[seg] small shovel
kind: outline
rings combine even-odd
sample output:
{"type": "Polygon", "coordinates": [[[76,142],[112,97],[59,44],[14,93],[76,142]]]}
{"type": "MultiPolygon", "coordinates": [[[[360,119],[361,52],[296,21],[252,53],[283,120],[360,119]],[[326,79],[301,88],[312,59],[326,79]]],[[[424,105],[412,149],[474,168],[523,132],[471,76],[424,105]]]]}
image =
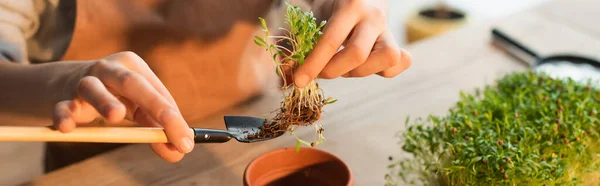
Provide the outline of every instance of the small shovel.
{"type": "MultiPolygon", "coordinates": [[[[0,126],[0,142],[85,142],[108,143],[169,143],[163,128],[139,127],[78,127],[66,134],[48,127],[6,126],[0,126]]],[[[248,139],[249,135],[260,133],[260,126],[264,125],[265,119],[245,116],[225,116],[224,119],[227,130],[223,130],[199,128],[190,128],[194,134],[195,143],[223,143],[228,141],[233,137],[239,142],[250,143],[268,140],[278,137],[282,135],[266,138],[248,139]]]]}

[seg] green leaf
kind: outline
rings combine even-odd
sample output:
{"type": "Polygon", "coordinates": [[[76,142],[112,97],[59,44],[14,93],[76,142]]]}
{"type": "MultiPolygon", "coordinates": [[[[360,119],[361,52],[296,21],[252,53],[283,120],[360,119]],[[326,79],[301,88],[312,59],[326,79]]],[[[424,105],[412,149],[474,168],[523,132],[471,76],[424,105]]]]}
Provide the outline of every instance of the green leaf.
{"type": "Polygon", "coordinates": [[[335,100],[331,100],[326,103],[327,104],[332,104],[338,101],[337,99],[333,99],[335,100]]]}
{"type": "Polygon", "coordinates": [[[266,44],[266,41],[261,37],[257,36],[253,37],[255,38],[255,43],[257,41],[263,44],[266,44]]]}
{"type": "Polygon", "coordinates": [[[265,19],[264,19],[261,17],[259,17],[259,19],[263,27],[263,30],[264,28],[266,32],[268,29],[265,19]]]}
{"type": "Polygon", "coordinates": [[[300,54],[296,53],[297,54],[293,54],[291,57],[291,58],[296,59],[301,59],[302,57],[300,54]]]}
{"type": "Polygon", "coordinates": [[[263,44],[256,40],[254,40],[254,43],[259,46],[264,47],[264,44],[263,44]]]}
{"type": "Polygon", "coordinates": [[[472,158],[471,161],[473,163],[480,161],[482,158],[481,156],[477,156],[479,157],[472,158]]]}
{"type": "Polygon", "coordinates": [[[301,144],[300,140],[297,140],[296,147],[296,152],[299,152],[301,145],[301,144]]]}

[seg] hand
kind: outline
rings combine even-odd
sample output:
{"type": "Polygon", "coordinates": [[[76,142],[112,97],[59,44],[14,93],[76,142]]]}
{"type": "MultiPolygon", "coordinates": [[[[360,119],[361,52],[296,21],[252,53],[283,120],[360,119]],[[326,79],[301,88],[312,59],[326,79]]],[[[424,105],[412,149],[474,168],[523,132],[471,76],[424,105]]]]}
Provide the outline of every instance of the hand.
{"type": "Polygon", "coordinates": [[[85,68],[81,68],[82,75],[74,75],[66,86],[66,90],[75,92],[74,96],[67,100],[57,103],[53,115],[53,124],[62,132],[70,132],[79,124],[86,124],[101,116],[110,122],[119,122],[124,119],[130,120],[149,127],[164,127],[167,137],[171,143],[165,144],[151,144],[152,149],[162,158],[169,162],[176,162],[183,158],[184,154],[190,152],[194,145],[192,132],[180,112],[173,98],[165,87],[141,58],[132,52],[121,52],[97,61],[89,62],[85,68]]]}
{"type": "MultiPolygon", "coordinates": [[[[328,79],[336,78],[340,76],[347,77],[362,77],[375,74],[388,78],[394,77],[408,68],[411,64],[411,57],[406,51],[399,48],[390,30],[386,24],[385,12],[380,8],[366,4],[363,0],[334,0],[332,6],[329,6],[331,10],[324,10],[325,15],[331,15],[314,49],[306,59],[304,64],[294,73],[294,80],[297,87],[304,87],[313,79],[317,77],[328,79]],[[338,52],[341,45],[345,46],[342,50],[338,52]]],[[[322,6],[324,9],[328,6],[322,6]]]]}

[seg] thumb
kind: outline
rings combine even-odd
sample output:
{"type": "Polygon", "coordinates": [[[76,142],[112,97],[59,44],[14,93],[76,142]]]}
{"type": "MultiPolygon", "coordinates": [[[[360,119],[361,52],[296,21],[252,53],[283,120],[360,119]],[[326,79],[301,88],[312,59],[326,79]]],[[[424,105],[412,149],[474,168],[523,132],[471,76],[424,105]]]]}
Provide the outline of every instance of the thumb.
{"type": "MultiPolygon", "coordinates": [[[[176,146],[170,143],[157,143],[155,144],[151,144],[152,149],[157,155],[163,159],[168,162],[177,162],[181,160],[184,156],[184,153],[180,152],[176,146]]],[[[144,126],[151,127],[161,127],[161,125],[145,112],[143,110],[139,110],[139,111],[135,113],[135,122],[139,123],[144,126]]]]}

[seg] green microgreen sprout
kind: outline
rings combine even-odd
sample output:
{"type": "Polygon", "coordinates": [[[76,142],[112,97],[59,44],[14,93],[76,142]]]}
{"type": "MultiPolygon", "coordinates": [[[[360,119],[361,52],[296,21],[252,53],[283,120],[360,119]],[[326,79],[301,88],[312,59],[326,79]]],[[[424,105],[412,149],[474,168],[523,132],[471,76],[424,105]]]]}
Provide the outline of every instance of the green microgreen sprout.
{"type": "Polygon", "coordinates": [[[283,100],[280,107],[277,111],[277,115],[268,122],[268,124],[261,128],[261,132],[256,135],[250,136],[251,138],[268,137],[277,136],[282,133],[289,132],[297,139],[297,149],[302,144],[309,146],[314,146],[322,143],[325,139],[323,136],[323,129],[321,125],[315,123],[321,116],[323,106],[337,101],[330,97],[325,99],[323,90],[319,88],[318,84],[314,78],[305,88],[300,88],[291,83],[286,82],[286,72],[290,74],[304,63],[305,58],[309,55],[322,33],[321,29],[326,24],[325,20],[318,24],[312,12],[308,12],[302,11],[299,7],[291,5],[286,2],[287,9],[285,19],[285,23],[290,28],[278,28],[286,33],[283,36],[273,35],[267,26],[265,19],[258,17],[263,27],[264,36],[255,36],[254,41],[256,45],[263,47],[271,54],[274,64],[276,74],[283,79],[284,84],[281,88],[283,91],[283,100]],[[298,126],[309,126],[314,124],[318,139],[312,142],[308,142],[299,138],[294,132],[298,126]],[[289,47],[282,45],[286,43],[289,47]],[[284,69],[291,69],[289,72],[284,69]]]}
{"type": "Polygon", "coordinates": [[[392,162],[388,167],[390,171],[385,177],[387,185],[575,185],[600,185],[600,147],[599,140],[600,123],[598,119],[600,107],[600,91],[592,86],[591,82],[577,82],[569,78],[565,79],[554,78],[542,72],[512,72],[497,80],[495,86],[488,85],[482,90],[477,88],[474,94],[460,92],[460,99],[447,115],[413,119],[407,118],[407,129],[397,134],[403,151],[410,155],[392,162]]]}

